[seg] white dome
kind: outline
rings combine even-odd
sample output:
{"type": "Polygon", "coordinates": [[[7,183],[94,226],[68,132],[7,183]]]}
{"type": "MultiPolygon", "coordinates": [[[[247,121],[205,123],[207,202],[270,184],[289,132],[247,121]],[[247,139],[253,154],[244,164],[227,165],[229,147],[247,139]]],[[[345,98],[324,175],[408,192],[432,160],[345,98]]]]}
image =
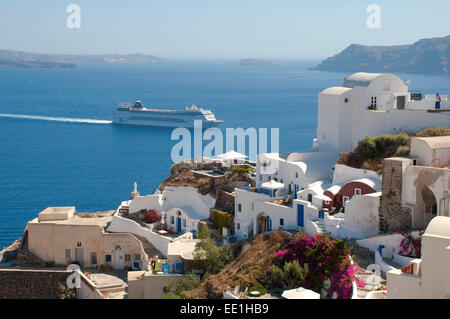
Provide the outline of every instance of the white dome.
{"type": "Polygon", "coordinates": [[[429,236],[450,238],[450,217],[438,216],[434,218],[433,218],[431,222],[429,224],[425,232],[425,235],[429,236]]]}

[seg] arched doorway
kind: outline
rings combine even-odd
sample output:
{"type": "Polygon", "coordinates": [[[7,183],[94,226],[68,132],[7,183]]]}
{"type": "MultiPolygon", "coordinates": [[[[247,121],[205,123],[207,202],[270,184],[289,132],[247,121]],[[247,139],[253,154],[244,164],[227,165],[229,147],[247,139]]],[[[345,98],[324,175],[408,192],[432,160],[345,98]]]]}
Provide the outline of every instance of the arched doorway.
{"type": "Polygon", "coordinates": [[[437,216],[438,209],[436,197],[429,187],[424,187],[422,190],[421,195],[423,203],[424,211],[424,227],[426,227],[431,220],[435,217],[437,216]]]}
{"type": "Polygon", "coordinates": [[[269,217],[266,213],[262,212],[263,213],[258,214],[257,219],[257,234],[259,234],[272,231],[272,222],[270,216],[269,217]]]}

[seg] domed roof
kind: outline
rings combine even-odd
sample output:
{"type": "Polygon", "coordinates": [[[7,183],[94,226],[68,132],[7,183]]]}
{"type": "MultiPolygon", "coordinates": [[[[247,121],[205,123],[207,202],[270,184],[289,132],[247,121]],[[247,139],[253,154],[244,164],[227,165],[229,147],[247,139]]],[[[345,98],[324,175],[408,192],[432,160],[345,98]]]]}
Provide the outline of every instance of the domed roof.
{"type": "Polygon", "coordinates": [[[345,87],[331,87],[322,91],[321,94],[337,95],[341,95],[351,90],[351,88],[345,87]]]}
{"type": "Polygon", "coordinates": [[[450,238],[450,217],[440,216],[436,216],[438,217],[433,218],[431,222],[429,224],[425,232],[425,235],[441,237],[450,238]]]}

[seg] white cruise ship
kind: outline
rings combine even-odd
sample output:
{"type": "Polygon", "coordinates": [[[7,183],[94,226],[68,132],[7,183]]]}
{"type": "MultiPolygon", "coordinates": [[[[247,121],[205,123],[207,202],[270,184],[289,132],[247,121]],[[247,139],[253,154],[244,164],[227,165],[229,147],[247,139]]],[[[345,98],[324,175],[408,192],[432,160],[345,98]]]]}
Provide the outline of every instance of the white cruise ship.
{"type": "Polygon", "coordinates": [[[209,110],[198,107],[194,105],[187,107],[183,110],[174,110],[146,108],[140,100],[137,100],[134,105],[130,103],[120,102],[114,113],[112,124],[160,127],[175,128],[179,127],[188,128],[194,128],[194,120],[200,120],[204,129],[220,125],[224,121],[216,120],[215,115],[209,110]]]}

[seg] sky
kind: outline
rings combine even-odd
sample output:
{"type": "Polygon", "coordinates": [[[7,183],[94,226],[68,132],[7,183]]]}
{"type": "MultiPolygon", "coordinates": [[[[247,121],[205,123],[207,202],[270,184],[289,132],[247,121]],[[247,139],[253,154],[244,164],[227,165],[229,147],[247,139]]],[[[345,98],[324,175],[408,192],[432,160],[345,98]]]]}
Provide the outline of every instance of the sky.
{"type": "Polygon", "coordinates": [[[409,1],[405,0],[315,0],[311,1],[295,0],[115,0],[0,0],[0,49],[20,50],[41,53],[78,54],[125,54],[136,53],[151,54],[166,58],[224,58],[270,58],[274,59],[293,58],[324,58],[334,55],[354,43],[369,45],[387,45],[410,44],[422,38],[445,36],[450,34],[450,20],[447,15],[450,10],[450,0],[409,1]],[[66,10],[70,4],[79,4],[81,11],[80,28],[68,29],[66,22],[69,15],[66,10]],[[371,14],[366,11],[370,4],[377,4],[380,8],[380,28],[368,28],[366,21],[371,14]]]}

